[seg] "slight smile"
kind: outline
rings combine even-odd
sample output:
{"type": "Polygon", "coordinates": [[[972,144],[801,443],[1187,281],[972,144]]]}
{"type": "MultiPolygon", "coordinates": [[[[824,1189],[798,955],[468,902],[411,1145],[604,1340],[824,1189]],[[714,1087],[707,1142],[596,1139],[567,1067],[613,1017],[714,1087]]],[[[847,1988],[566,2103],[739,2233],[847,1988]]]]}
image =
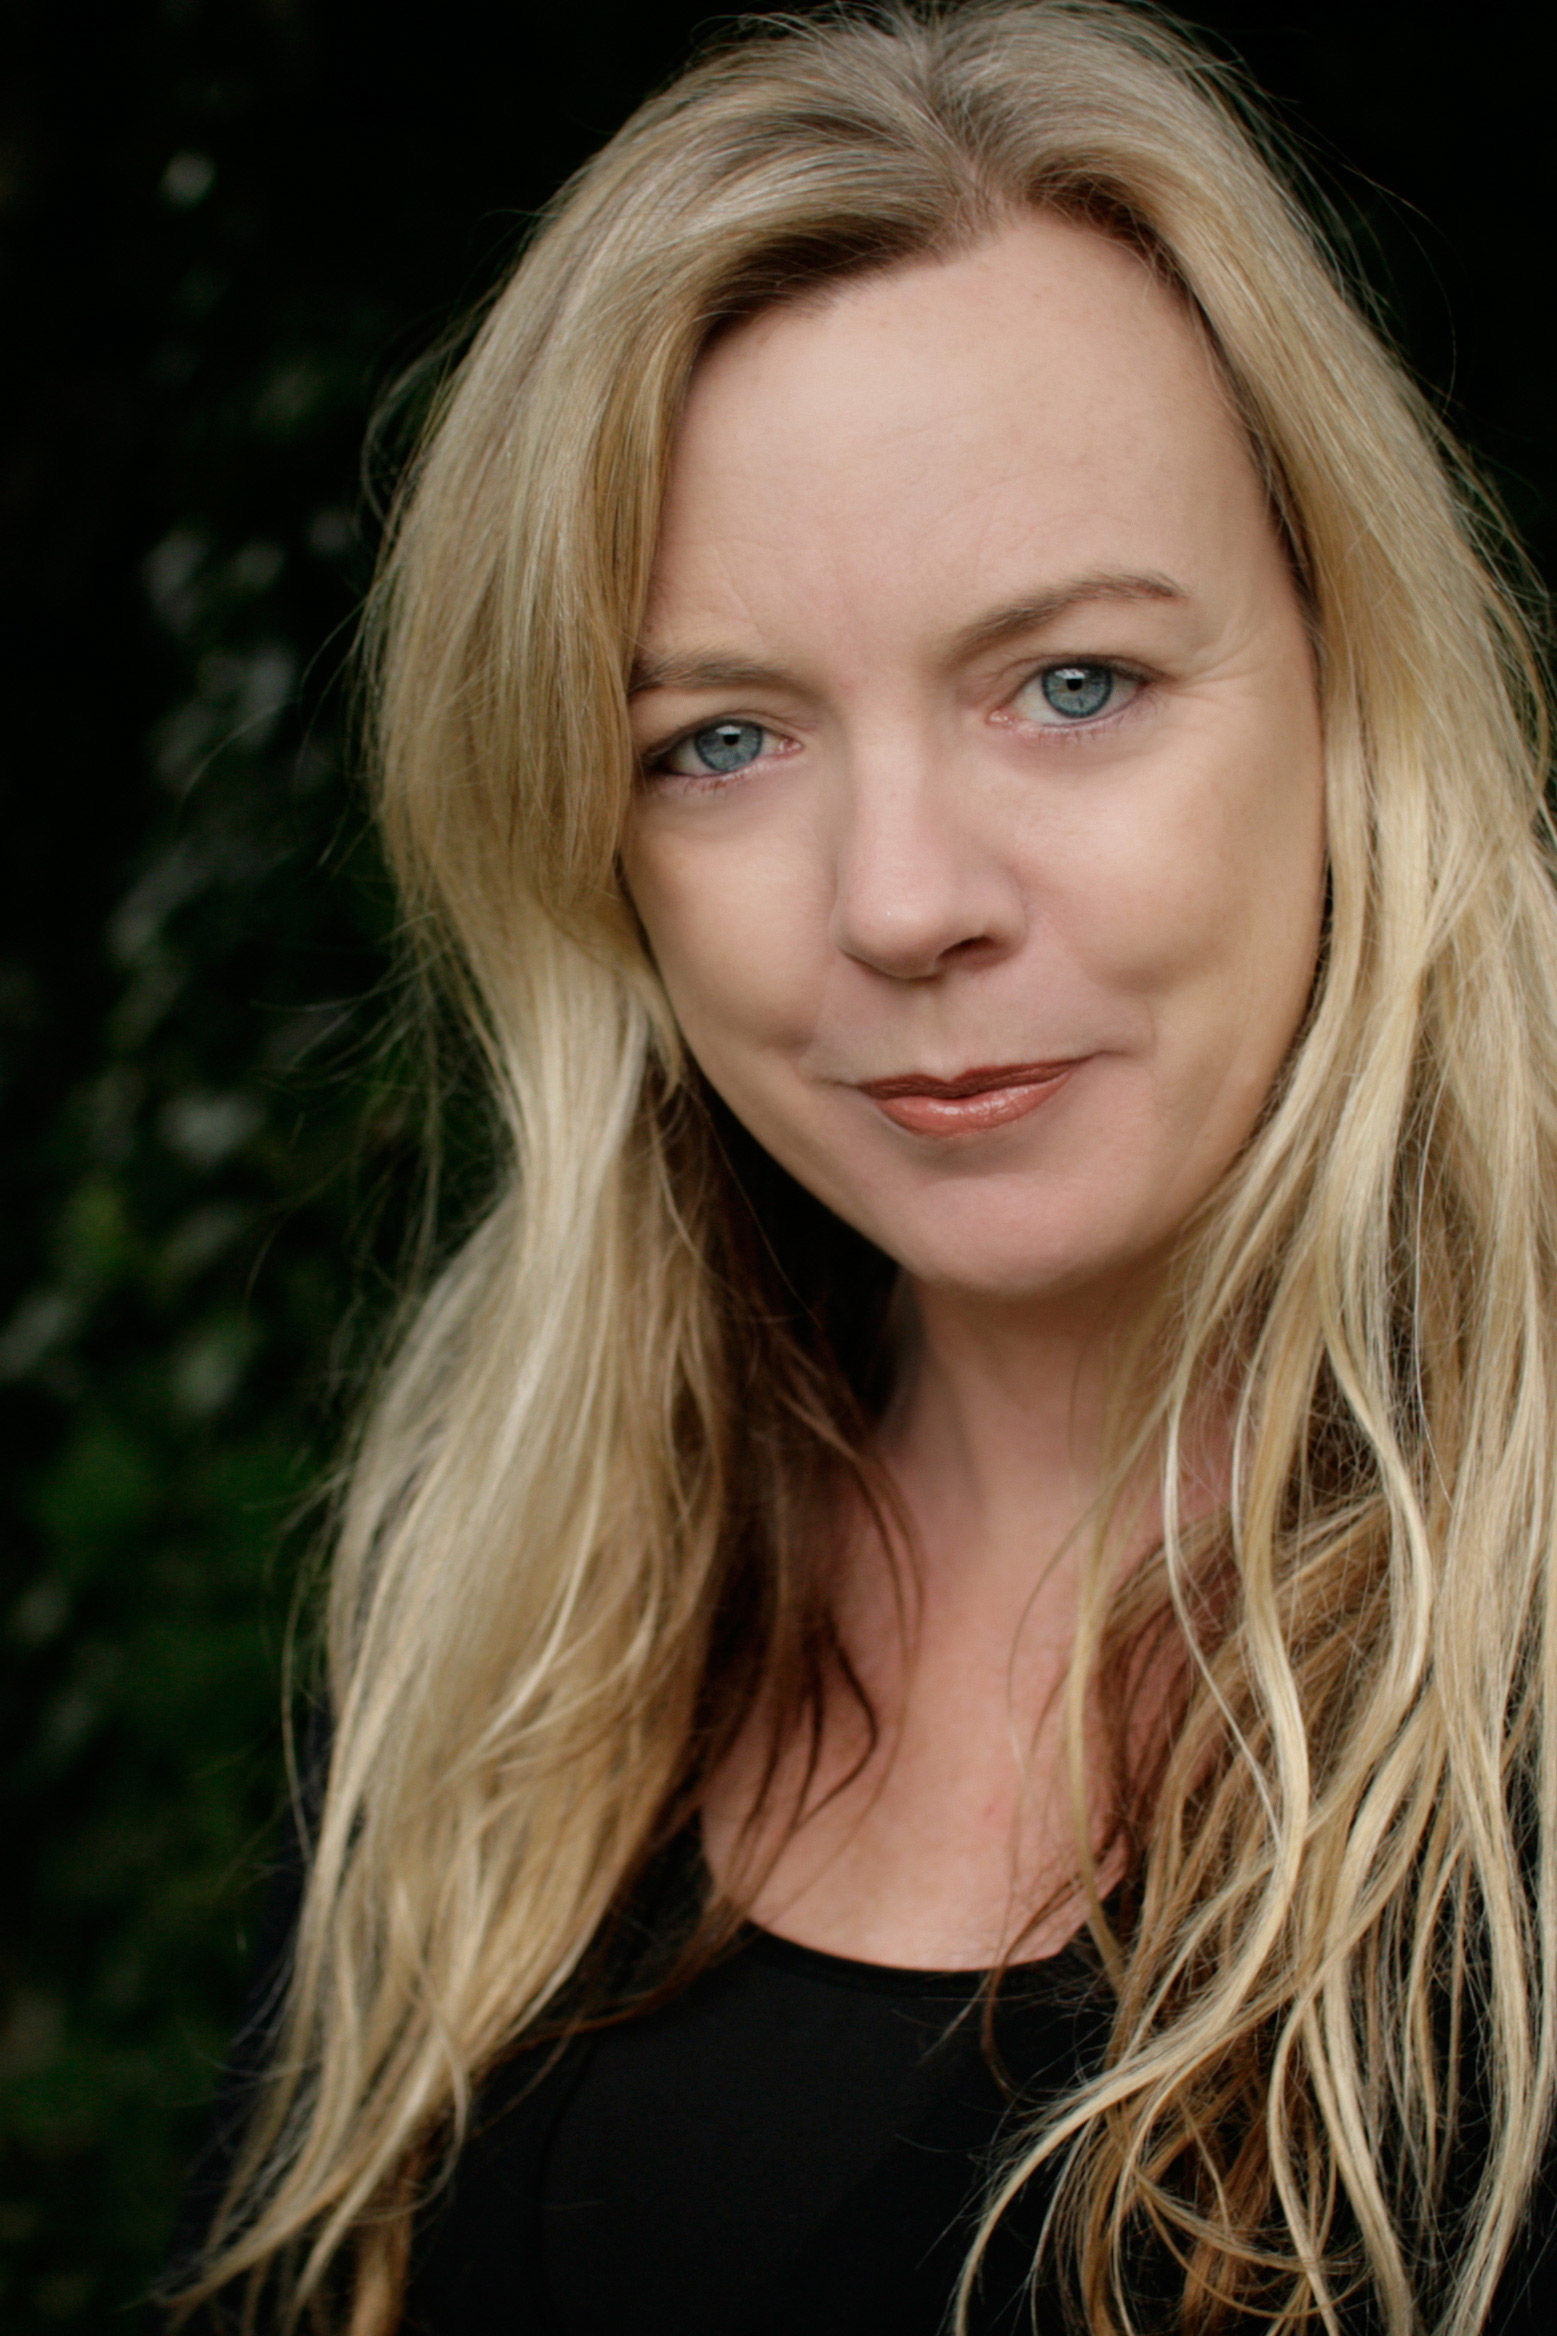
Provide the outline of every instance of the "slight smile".
{"type": "Polygon", "coordinates": [[[859,1083],[859,1089],[894,1123],[915,1134],[946,1135],[981,1132],[1024,1117],[1054,1094],[1077,1066],[1076,1058],[1057,1062],[1014,1064],[975,1068],[948,1080],[916,1073],[859,1083]]]}

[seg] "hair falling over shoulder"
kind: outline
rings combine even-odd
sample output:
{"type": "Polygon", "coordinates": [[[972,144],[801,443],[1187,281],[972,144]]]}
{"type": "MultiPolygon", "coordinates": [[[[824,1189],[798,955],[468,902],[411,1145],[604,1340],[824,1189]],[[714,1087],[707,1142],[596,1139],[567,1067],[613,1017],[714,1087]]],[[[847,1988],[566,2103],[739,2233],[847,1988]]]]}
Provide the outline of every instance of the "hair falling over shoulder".
{"type": "Polygon", "coordinates": [[[755,1696],[803,1712],[831,1655],[816,1553],[839,1474],[862,1479],[882,1278],[865,1245],[769,1220],[687,1067],[616,872],[632,770],[625,702],[671,435],[696,355],[719,324],[837,277],[962,248],[1026,205],[1086,219],[1144,252],[1199,316],[1261,464],[1310,604],[1326,717],[1330,905],[1311,1012],[1255,1138],[1186,1236],[1173,1291],[1119,1385],[1119,1482],[1150,1452],[1162,1476],[1166,1533],[1146,1566],[1116,1574],[1100,1525],[1069,1700],[1078,1781],[1088,1695],[1175,1631],[1188,1649],[1171,1741],[1120,1753],[1129,1917],[1110,1929],[1093,1876],[1089,1903],[1116,2002],[1107,2064],[1026,2137],[990,2217],[1048,2160],[1062,2170],[1047,2233],[1088,2330],[1125,2331],[1143,2246],[1172,2268],[1175,2325],[1210,2332],[1236,2307],[1295,2332],[1364,2289],[1387,2336],[1477,2329],[1527,2198],[1551,2115],[1557,1985],[1557,912],[1545,833],[1536,663],[1485,547],[1497,536],[1430,412],[1347,292],[1235,78],[1162,16],[1108,0],[976,0],[757,20],[648,102],[556,199],[445,393],[399,505],[373,618],[382,822],[417,945],[476,1033],[506,1150],[487,1215],[424,1297],[366,1419],[343,1510],[328,1615],[331,1760],[272,2061],[226,2206],[183,2304],[220,2292],[247,2321],[388,2336],[415,2191],[457,2145],[476,2080],[557,1998],[755,1696]],[[1179,1441],[1211,1383],[1237,1391],[1234,1490],[1215,1531],[1178,1525],[1179,1441]]]}

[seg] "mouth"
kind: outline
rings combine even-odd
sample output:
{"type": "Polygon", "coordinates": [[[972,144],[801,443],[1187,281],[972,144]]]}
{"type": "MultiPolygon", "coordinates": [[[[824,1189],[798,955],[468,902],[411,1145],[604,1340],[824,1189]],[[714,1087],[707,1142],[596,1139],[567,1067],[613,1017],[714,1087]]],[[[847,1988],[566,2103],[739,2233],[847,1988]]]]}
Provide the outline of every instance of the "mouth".
{"type": "Polygon", "coordinates": [[[981,1132],[1021,1118],[1038,1108],[1062,1087],[1083,1057],[1057,1061],[977,1067],[948,1080],[916,1073],[859,1083],[859,1089],[895,1124],[915,1134],[950,1135],[981,1132]]]}

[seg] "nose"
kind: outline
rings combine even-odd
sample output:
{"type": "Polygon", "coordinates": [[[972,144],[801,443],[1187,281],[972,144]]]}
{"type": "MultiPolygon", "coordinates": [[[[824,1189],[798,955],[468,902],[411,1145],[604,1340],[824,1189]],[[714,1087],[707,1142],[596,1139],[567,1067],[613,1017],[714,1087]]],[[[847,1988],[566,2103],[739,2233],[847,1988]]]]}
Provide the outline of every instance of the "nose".
{"type": "Polygon", "coordinates": [[[899,982],[930,980],[956,964],[1000,956],[1020,945],[1028,922],[1022,890],[972,775],[958,770],[954,754],[936,754],[933,743],[899,739],[893,747],[849,760],[839,806],[830,937],[834,946],[853,960],[899,982]]]}

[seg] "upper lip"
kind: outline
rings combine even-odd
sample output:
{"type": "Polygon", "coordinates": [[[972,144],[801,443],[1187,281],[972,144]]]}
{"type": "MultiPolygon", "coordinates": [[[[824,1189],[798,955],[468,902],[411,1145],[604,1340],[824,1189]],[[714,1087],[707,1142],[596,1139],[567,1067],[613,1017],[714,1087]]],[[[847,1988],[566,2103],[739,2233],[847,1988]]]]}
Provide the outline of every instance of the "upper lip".
{"type": "Polygon", "coordinates": [[[1035,1084],[1056,1076],[1072,1066],[1074,1058],[975,1067],[947,1079],[923,1073],[912,1073],[858,1082],[859,1090],[875,1098],[886,1099],[914,1095],[932,1096],[952,1100],[1013,1086],[1035,1084]]]}

